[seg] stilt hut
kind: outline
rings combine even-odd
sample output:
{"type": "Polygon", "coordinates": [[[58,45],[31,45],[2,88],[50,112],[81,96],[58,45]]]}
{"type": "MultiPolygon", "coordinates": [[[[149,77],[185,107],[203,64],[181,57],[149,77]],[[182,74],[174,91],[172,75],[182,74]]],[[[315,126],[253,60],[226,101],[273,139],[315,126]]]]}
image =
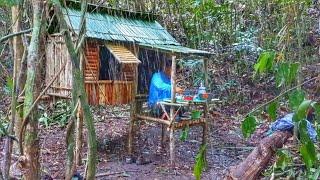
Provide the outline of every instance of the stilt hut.
{"type": "MultiPolygon", "coordinates": [[[[153,73],[158,69],[160,69],[160,65],[165,56],[170,56],[174,53],[185,53],[208,54],[206,52],[183,47],[156,21],[156,16],[146,13],[140,13],[107,8],[90,4],[86,16],[86,36],[85,47],[82,56],[83,74],[85,78],[85,85],[89,104],[93,105],[116,104],[129,104],[133,99],[133,87],[139,90],[139,93],[148,93],[148,84],[153,73]],[[132,84],[136,81],[136,86],[132,84]]],[[[56,98],[70,98],[72,79],[72,68],[69,54],[62,36],[59,32],[57,21],[55,33],[49,34],[46,55],[46,84],[48,85],[50,81],[64,65],[66,67],[50,87],[47,94],[56,98]]],[[[81,15],[79,3],[72,1],[67,1],[67,6],[64,11],[65,17],[70,28],[74,30],[74,36],[76,40],[79,30],[81,15]]]]}
{"type": "MultiPolygon", "coordinates": [[[[83,51],[81,63],[85,80],[85,85],[89,104],[93,105],[116,104],[127,104],[131,103],[132,107],[128,150],[131,155],[132,149],[133,127],[136,120],[149,120],[162,123],[164,125],[170,127],[170,141],[173,142],[171,138],[174,129],[197,125],[197,123],[205,128],[205,121],[194,121],[190,124],[186,123],[172,126],[172,120],[166,121],[160,119],[138,115],[141,108],[141,100],[144,95],[148,93],[148,89],[152,74],[160,69],[163,60],[168,57],[172,58],[173,67],[175,67],[176,59],[182,59],[187,56],[201,57],[204,61],[204,70],[206,70],[209,53],[205,51],[184,47],[171,36],[166,29],[159,24],[156,20],[156,16],[151,14],[112,9],[96,5],[90,4],[87,12],[85,16],[86,27],[85,46],[83,51]]],[[[70,58],[62,36],[60,33],[53,33],[48,37],[48,42],[46,55],[47,59],[46,66],[46,84],[65,66],[64,70],[50,88],[48,95],[57,98],[70,98],[72,79],[72,68],[70,58]]],[[[73,1],[67,1],[64,11],[64,16],[69,26],[74,32],[74,38],[76,39],[79,32],[80,21],[81,17],[80,4],[73,1]]],[[[170,142],[170,155],[174,146],[170,142]]],[[[171,82],[175,84],[175,76],[173,76],[171,82]]]]}

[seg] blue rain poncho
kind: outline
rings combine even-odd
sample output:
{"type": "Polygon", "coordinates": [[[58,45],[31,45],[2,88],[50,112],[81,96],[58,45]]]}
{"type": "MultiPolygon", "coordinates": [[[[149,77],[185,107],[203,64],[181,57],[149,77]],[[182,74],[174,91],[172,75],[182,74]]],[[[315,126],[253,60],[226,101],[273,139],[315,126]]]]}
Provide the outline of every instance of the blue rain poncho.
{"type": "MultiPolygon", "coordinates": [[[[273,123],[272,124],[269,133],[270,134],[275,131],[293,131],[294,125],[293,119],[294,113],[290,113],[279,119],[278,119],[273,123]]],[[[315,129],[312,124],[308,121],[307,122],[307,128],[308,134],[311,139],[311,140],[315,142],[317,138],[317,133],[315,129]]]]}
{"type": "Polygon", "coordinates": [[[148,106],[151,108],[155,107],[156,103],[166,98],[170,98],[171,96],[171,81],[169,77],[163,72],[156,72],[152,77],[149,90],[148,106]]]}

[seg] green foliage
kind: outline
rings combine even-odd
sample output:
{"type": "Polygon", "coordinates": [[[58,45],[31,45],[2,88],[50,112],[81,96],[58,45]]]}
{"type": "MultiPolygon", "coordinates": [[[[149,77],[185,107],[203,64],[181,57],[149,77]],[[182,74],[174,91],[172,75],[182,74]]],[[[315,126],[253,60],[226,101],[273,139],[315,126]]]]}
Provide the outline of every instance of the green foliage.
{"type": "Polygon", "coordinates": [[[295,80],[297,76],[297,74],[299,67],[299,63],[289,63],[285,62],[278,65],[276,76],[276,81],[277,87],[280,87],[284,85],[288,86],[292,84],[295,80]]]}
{"type": "Polygon", "coordinates": [[[301,90],[297,90],[293,91],[293,92],[289,94],[289,105],[292,110],[296,111],[301,103],[302,103],[305,98],[305,92],[301,90]]]}
{"type": "Polygon", "coordinates": [[[71,107],[69,102],[65,101],[59,101],[55,104],[53,112],[50,114],[46,112],[45,111],[39,119],[39,122],[44,124],[46,127],[50,127],[52,125],[59,125],[60,127],[64,127],[68,122],[69,119],[71,115],[71,107]]]}
{"type": "Polygon", "coordinates": [[[276,119],[277,115],[278,102],[277,101],[273,101],[275,102],[270,103],[267,109],[267,111],[269,115],[273,121],[276,119]]]}
{"type": "Polygon", "coordinates": [[[8,76],[7,75],[6,85],[4,89],[6,93],[11,95],[13,91],[13,81],[12,77],[8,76]]]}
{"type": "Polygon", "coordinates": [[[255,73],[260,74],[262,74],[268,71],[272,70],[274,61],[275,59],[275,52],[273,51],[266,51],[261,53],[257,61],[258,61],[254,66],[255,73]]]}
{"type": "Polygon", "coordinates": [[[318,124],[320,123],[320,103],[312,103],[311,105],[314,109],[315,119],[318,124]]]}
{"type": "Polygon", "coordinates": [[[293,119],[295,122],[300,121],[304,119],[306,119],[307,111],[310,106],[312,102],[311,100],[304,100],[299,106],[295,113],[293,117],[293,119]]]}
{"type": "MultiPolygon", "coordinates": [[[[318,161],[317,156],[316,149],[313,142],[312,141],[309,136],[307,129],[307,120],[303,119],[298,119],[299,121],[298,126],[299,124],[299,132],[300,140],[301,144],[299,150],[300,153],[304,163],[308,169],[309,171],[312,167],[316,167],[318,165],[318,161]]],[[[297,111],[297,114],[301,113],[304,114],[305,114],[304,109],[308,108],[310,106],[311,102],[310,100],[302,102],[297,111]]],[[[300,118],[304,118],[303,115],[297,115],[300,118]]]]}
{"type": "Polygon", "coordinates": [[[308,179],[311,180],[318,180],[320,175],[320,167],[316,168],[318,169],[312,168],[309,170],[308,179]]]}
{"type": "Polygon", "coordinates": [[[250,116],[246,117],[244,121],[242,123],[241,127],[244,138],[248,138],[256,129],[256,118],[253,116],[250,116]]]}
{"type": "Polygon", "coordinates": [[[300,120],[298,124],[300,141],[303,143],[309,141],[311,141],[307,130],[307,120],[300,120]]]}
{"type": "Polygon", "coordinates": [[[317,158],[315,149],[314,145],[312,141],[307,141],[309,142],[304,143],[300,146],[299,151],[302,157],[304,163],[308,169],[312,168],[317,162],[317,158]]]}
{"type": "MultiPolygon", "coordinates": [[[[192,60],[187,60],[181,61],[180,65],[184,68],[183,69],[188,71],[191,72],[191,77],[190,82],[193,86],[200,86],[200,83],[203,82],[204,78],[203,65],[203,61],[195,60],[190,59],[192,60]]],[[[210,82],[209,83],[210,85],[210,82]]]]}
{"type": "Polygon", "coordinates": [[[193,172],[195,177],[196,177],[196,180],[200,180],[201,179],[201,175],[203,171],[207,166],[206,157],[205,158],[206,151],[206,147],[207,149],[206,145],[202,145],[200,148],[200,149],[196,157],[195,162],[194,168],[193,172]]]}
{"type": "Polygon", "coordinates": [[[0,6],[4,6],[9,7],[17,5],[22,2],[20,1],[22,0],[0,0],[0,6]]]}
{"type": "Polygon", "coordinates": [[[277,160],[274,166],[277,169],[282,169],[280,170],[284,171],[288,165],[292,163],[292,157],[289,151],[287,150],[278,150],[277,153],[277,160]]]}
{"type": "Polygon", "coordinates": [[[4,136],[8,134],[7,127],[8,129],[8,123],[4,121],[3,122],[0,118],[0,137],[4,136]]]}
{"type": "Polygon", "coordinates": [[[186,140],[188,136],[189,130],[189,126],[185,126],[187,127],[184,127],[180,135],[180,140],[182,141],[186,141],[186,140]]]}

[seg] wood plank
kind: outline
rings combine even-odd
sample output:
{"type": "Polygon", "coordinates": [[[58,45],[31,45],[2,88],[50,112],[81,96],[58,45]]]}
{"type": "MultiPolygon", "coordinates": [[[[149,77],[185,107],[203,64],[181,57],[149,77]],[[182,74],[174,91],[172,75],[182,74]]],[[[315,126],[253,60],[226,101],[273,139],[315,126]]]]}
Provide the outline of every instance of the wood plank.
{"type": "Polygon", "coordinates": [[[99,84],[99,104],[101,105],[105,105],[106,104],[105,91],[105,85],[101,84],[99,84]]]}
{"type": "MultiPolygon", "coordinates": [[[[55,51],[54,57],[55,55],[54,61],[53,72],[52,72],[53,74],[51,75],[55,74],[56,71],[58,71],[59,65],[58,66],[59,60],[59,58],[58,53],[59,55],[58,45],[54,45],[54,53],[55,51]]],[[[59,81],[59,76],[56,81],[54,81],[53,85],[56,86],[60,86],[59,81]]],[[[58,92],[57,90],[53,90],[53,93],[58,93],[58,92]]]]}
{"type": "MultiPolygon", "coordinates": [[[[64,51],[64,47],[63,44],[60,44],[60,58],[61,56],[60,64],[60,68],[58,69],[61,69],[66,60],[64,51]]],[[[60,87],[62,87],[66,86],[66,82],[64,81],[66,81],[64,73],[64,70],[63,70],[60,75],[60,87]]],[[[68,92],[66,90],[60,89],[63,91],[61,91],[62,93],[60,94],[67,95],[68,92]]]]}

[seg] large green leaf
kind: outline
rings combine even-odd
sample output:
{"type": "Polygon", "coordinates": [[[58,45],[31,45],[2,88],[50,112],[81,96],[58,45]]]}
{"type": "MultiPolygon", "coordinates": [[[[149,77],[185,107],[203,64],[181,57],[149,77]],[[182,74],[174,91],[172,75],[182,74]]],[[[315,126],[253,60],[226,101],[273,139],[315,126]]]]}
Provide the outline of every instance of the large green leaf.
{"type": "Polygon", "coordinates": [[[287,79],[287,83],[288,85],[292,83],[296,80],[298,72],[298,71],[300,64],[298,63],[292,63],[291,65],[290,63],[289,75],[287,79]]]}
{"type": "Polygon", "coordinates": [[[193,172],[195,177],[196,177],[196,180],[200,180],[201,179],[201,175],[204,168],[206,168],[207,164],[205,156],[206,150],[206,145],[202,145],[199,152],[196,157],[195,162],[194,168],[193,172]]]}
{"type": "Polygon", "coordinates": [[[278,65],[277,70],[276,77],[276,81],[277,87],[281,87],[282,85],[286,84],[286,80],[289,74],[289,64],[287,63],[282,63],[278,65]]]}
{"type": "Polygon", "coordinates": [[[303,119],[304,120],[299,121],[298,127],[299,131],[300,141],[303,142],[311,141],[311,140],[308,133],[307,128],[307,120],[303,119]]]}
{"type": "Polygon", "coordinates": [[[293,91],[293,92],[289,94],[289,105],[292,110],[296,111],[301,103],[302,103],[305,97],[305,92],[301,90],[297,90],[293,91]]]}
{"type": "Polygon", "coordinates": [[[183,129],[180,135],[180,140],[182,141],[186,141],[186,140],[188,136],[189,130],[189,126],[187,126],[184,128],[183,129]]]}
{"type": "Polygon", "coordinates": [[[278,103],[279,102],[275,101],[273,102],[268,106],[267,111],[269,115],[273,121],[275,120],[277,116],[277,111],[278,103]]]}
{"type": "Polygon", "coordinates": [[[278,65],[277,70],[276,77],[276,81],[277,87],[282,87],[280,86],[286,85],[288,86],[292,84],[296,79],[299,66],[299,64],[297,63],[290,63],[286,62],[278,65]]]}
{"type": "Polygon", "coordinates": [[[259,57],[258,61],[254,66],[255,71],[257,74],[261,74],[267,71],[272,69],[274,60],[275,58],[275,52],[273,51],[268,51],[261,53],[259,57]]]}
{"type": "Polygon", "coordinates": [[[242,131],[244,137],[247,138],[256,130],[256,118],[253,116],[248,116],[242,123],[241,127],[242,131]]]}
{"type": "Polygon", "coordinates": [[[312,106],[314,109],[315,118],[318,123],[320,123],[320,103],[313,103],[312,106]]]}
{"type": "Polygon", "coordinates": [[[315,147],[312,141],[308,141],[300,146],[299,150],[302,157],[303,161],[308,169],[312,168],[317,162],[317,159],[315,147]]]}
{"type": "Polygon", "coordinates": [[[293,117],[293,119],[295,122],[300,121],[306,118],[308,108],[309,108],[312,102],[311,100],[304,100],[299,106],[295,113],[293,117]]]}

